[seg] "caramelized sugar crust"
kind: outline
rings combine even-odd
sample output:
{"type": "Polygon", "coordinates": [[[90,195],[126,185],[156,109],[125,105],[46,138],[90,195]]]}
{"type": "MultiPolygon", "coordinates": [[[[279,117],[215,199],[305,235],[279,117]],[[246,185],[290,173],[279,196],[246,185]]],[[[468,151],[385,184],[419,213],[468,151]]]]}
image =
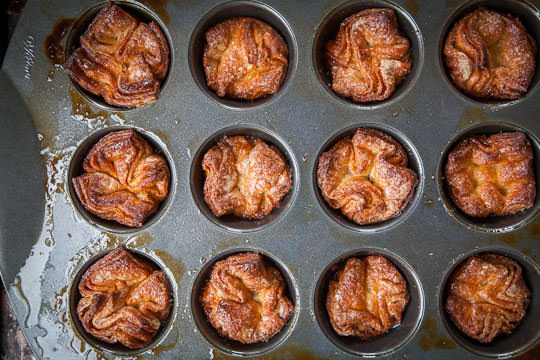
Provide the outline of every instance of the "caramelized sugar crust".
{"type": "Polygon", "coordinates": [[[489,343],[497,336],[503,334],[510,334],[519,324],[526,314],[526,310],[530,301],[530,292],[525,283],[522,276],[522,269],[518,263],[507,257],[494,254],[483,254],[470,257],[451,274],[447,287],[447,296],[445,304],[445,308],[455,326],[466,335],[483,343],[489,343]]]}
{"type": "Polygon", "coordinates": [[[108,2],[94,19],[86,31],[80,38],[80,47],[74,51],[66,61],[65,68],[70,75],[81,87],[98,96],[102,96],[108,104],[119,107],[134,108],[143,106],[156,100],[162,82],[168,73],[170,52],[166,39],[158,25],[153,21],[148,24],[141,22],[119,7],[108,2]]]}
{"type": "Polygon", "coordinates": [[[218,217],[228,214],[250,219],[260,218],[268,214],[281,203],[286,194],[290,191],[292,184],[290,168],[281,152],[276,147],[267,145],[262,139],[252,137],[235,136],[223,138],[205,154],[202,163],[206,176],[204,187],[204,198],[213,213],[218,217]]]}
{"type": "Polygon", "coordinates": [[[473,217],[486,217],[492,215],[496,216],[513,214],[527,209],[533,206],[536,194],[536,186],[532,163],[533,159],[532,147],[526,135],[520,132],[503,132],[493,135],[484,135],[468,137],[459,141],[449,155],[445,170],[445,179],[449,195],[457,207],[466,214],[473,217]]]}
{"type": "Polygon", "coordinates": [[[344,268],[337,273],[336,279],[329,282],[326,306],[331,324],[338,335],[345,336],[353,336],[365,339],[369,339],[383,334],[401,323],[402,314],[410,298],[406,281],[392,263],[383,256],[368,256],[360,259],[356,258],[348,259],[344,268]]]}
{"type": "Polygon", "coordinates": [[[331,71],[332,79],[332,89],[341,96],[349,98],[358,103],[377,101],[387,99],[406,76],[411,67],[410,54],[410,44],[407,38],[399,34],[397,18],[393,9],[369,9],[361,11],[345,19],[341,24],[335,39],[328,42],[326,46],[327,63],[331,71]]]}
{"type": "Polygon", "coordinates": [[[407,154],[401,145],[389,135],[370,128],[359,128],[352,137],[342,139],[329,150],[321,155],[317,172],[318,185],[324,198],[331,207],[339,210],[346,216],[358,224],[373,224],[387,220],[400,214],[410,202],[414,194],[414,190],[418,181],[416,173],[407,167],[408,161],[407,154]]]}
{"type": "Polygon", "coordinates": [[[96,144],[90,150],[83,163],[84,174],[72,179],[75,191],[85,209],[103,219],[115,221],[126,226],[135,227],[142,226],[144,221],[156,210],[167,195],[169,190],[170,174],[168,165],[163,156],[155,152],[148,142],[131,129],[112,132],[106,135],[96,144]]]}
{"type": "Polygon", "coordinates": [[[279,271],[273,267],[265,264],[260,254],[254,253],[241,253],[229,257],[215,264],[202,294],[201,301],[205,314],[212,325],[221,335],[245,344],[257,343],[267,341],[278,333],[285,325],[294,310],[294,306],[284,293],[286,285],[279,271]]]}
{"type": "Polygon", "coordinates": [[[446,38],[444,48],[445,62],[453,82],[460,90],[474,97],[498,99],[517,99],[525,94],[532,80],[536,65],[536,42],[517,17],[502,14],[484,7],[480,7],[456,22],[446,38]]]}
{"type": "Polygon", "coordinates": [[[234,17],[226,20],[210,28],[206,33],[206,43],[203,58],[203,64],[208,86],[216,92],[217,96],[248,100],[252,100],[276,93],[285,78],[288,65],[288,51],[286,43],[275,29],[263,21],[249,17],[234,17]]]}
{"type": "Polygon", "coordinates": [[[119,343],[130,348],[141,348],[150,343],[163,323],[168,318],[172,301],[172,295],[170,285],[164,271],[158,270],[150,263],[134,256],[128,251],[122,247],[118,247],[89,267],[80,280],[78,287],[82,297],[77,305],[77,314],[86,332],[100,340],[109,343],[119,343]]]}

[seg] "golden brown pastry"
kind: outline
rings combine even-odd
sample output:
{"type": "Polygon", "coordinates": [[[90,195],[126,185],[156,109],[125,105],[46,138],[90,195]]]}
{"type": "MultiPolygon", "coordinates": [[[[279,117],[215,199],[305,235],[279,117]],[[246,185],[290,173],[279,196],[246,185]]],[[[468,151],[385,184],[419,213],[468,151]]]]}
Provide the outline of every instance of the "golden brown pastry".
{"type": "Polygon", "coordinates": [[[100,340],[109,343],[119,343],[130,348],[140,348],[149,344],[169,315],[172,299],[170,284],[164,271],[156,269],[152,264],[133,255],[122,247],[118,247],[89,267],[80,280],[78,287],[82,297],[77,305],[77,314],[86,332],[100,340]]]}
{"type": "Polygon", "coordinates": [[[273,267],[265,264],[260,254],[247,252],[233,255],[215,264],[201,296],[201,301],[205,314],[212,325],[221,335],[245,344],[257,343],[267,341],[279,332],[285,325],[294,310],[294,306],[284,293],[286,285],[279,271],[273,267]]]}
{"type": "Polygon", "coordinates": [[[408,163],[407,154],[401,145],[390,136],[377,130],[366,128],[358,128],[353,137],[343,138],[329,150],[321,155],[317,172],[318,185],[324,198],[331,207],[339,210],[346,216],[358,224],[373,224],[387,220],[400,214],[410,202],[414,194],[414,190],[418,181],[416,173],[407,167],[408,163]]]}
{"type": "Polygon", "coordinates": [[[365,339],[369,339],[383,334],[392,328],[400,324],[403,312],[410,298],[406,281],[392,263],[382,256],[367,256],[361,259],[355,258],[348,259],[344,268],[337,273],[336,280],[329,281],[328,293],[326,301],[326,306],[331,324],[338,335],[345,336],[353,336],[365,339]]]}
{"type": "Polygon", "coordinates": [[[288,51],[286,43],[275,29],[263,21],[249,17],[238,17],[228,19],[210,28],[206,33],[206,44],[204,49],[203,64],[208,86],[216,92],[218,96],[249,100],[253,100],[267,95],[276,93],[285,78],[288,65],[288,51]]]}
{"type": "Polygon", "coordinates": [[[449,279],[445,308],[455,326],[466,335],[483,343],[489,343],[497,336],[503,334],[510,334],[519,324],[525,316],[530,299],[530,293],[522,277],[522,269],[518,263],[507,257],[494,254],[473,255],[468,259],[453,272],[449,279]]]}
{"type": "Polygon", "coordinates": [[[289,166],[281,153],[276,147],[268,145],[259,138],[239,136],[223,138],[205,154],[202,163],[206,176],[204,187],[204,198],[213,213],[218,217],[228,214],[250,219],[260,218],[268,214],[279,205],[291,188],[292,181],[289,166]]]}
{"type": "Polygon", "coordinates": [[[88,91],[98,96],[102,96],[107,104],[120,107],[134,108],[143,106],[156,100],[162,83],[168,73],[169,65],[169,48],[165,37],[156,22],[143,23],[109,1],[97,15],[80,39],[80,47],[73,52],[65,63],[65,69],[78,84],[88,91]]]}
{"type": "Polygon", "coordinates": [[[484,135],[467,137],[458,142],[449,155],[445,170],[445,179],[449,195],[457,207],[466,214],[473,217],[486,217],[492,215],[507,215],[528,209],[533,206],[536,194],[535,178],[532,166],[533,155],[531,145],[525,134],[520,132],[502,132],[494,135],[484,135]]]}
{"type": "Polygon", "coordinates": [[[151,214],[155,212],[168,193],[170,178],[169,166],[163,156],[155,152],[148,142],[132,129],[112,132],[106,135],[96,144],[91,148],[84,161],[83,165],[84,173],[72,180],[77,195],[85,209],[103,219],[110,220],[132,227],[140,227],[151,214]]]}
{"type": "Polygon", "coordinates": [[[332,79],[332,89],[341,96],[349,98],[358,103],[377,101],[387,99],[406,76],[411,67],[409,39],[399,34],[398,24],[396,16],[392,9],[384,8],[382,9],[369,9],[361,11],[345,19],[341,24],[335,40],[329,41],[326,46],[327,63],[331,71],[332,79]]]}
{"type": "Polygon", "coordinates": [[[534,74],[536,63],[535,59],[536,49],[536,43],[534,39],[527,31],[517,17],[502,14],[484,7],[480,7],[456,22],[446,38],[444,48],[445,62],[453,82],[460,90],[474,97],[498,99],[516,99],[520,97],[526,92],[534,74]]]}

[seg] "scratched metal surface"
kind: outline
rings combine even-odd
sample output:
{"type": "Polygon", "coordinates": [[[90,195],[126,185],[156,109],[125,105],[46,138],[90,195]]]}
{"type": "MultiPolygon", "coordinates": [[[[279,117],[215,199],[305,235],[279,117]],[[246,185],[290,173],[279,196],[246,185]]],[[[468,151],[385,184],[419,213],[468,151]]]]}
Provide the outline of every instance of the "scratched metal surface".
{"type": "Polygon", "coordinates": [[[50,64],[44,53],[43,41],[59,18],[79,17],[94,1],[30,0],[13,37],[0,76],[1,99],[0,163],[2,167],[0,193],[0,270],[16,315],[33,351],[41,358],[61,359],[113,357],[89,346],[75,334],[68,315],[68,289],[77,271],[93,255],[122,244],[148,254],[166,266],[169,274],[175,278],[176,302],[172,327],[158,347],[138,356],[144,358],[204,358],[225,356],[208,344],[196,328],[190,312],[191,288],[203,262],[218,253],[235,248],[253,248],[269,252],[289,268],[298,286],[297,319],[290,334],[280,346],[261,357],[278,358],[348,358],[352,356],[336,348],[323,334],[316,321],[313,308],[315,285],[326,265],[345,252],[366,247],[385,249],[401,257],[416,271],[425,293],[425,312],[421,328],[411,340],[389,357],[413,359],[423,358],[450,359],[476,357],[451,341],[439,315],[439,290],[447,271],[464,254],[477,249],[507,249],[537,262],[540,221],[537,217],[527,226],[509,234],[490,234],[469,229],[452,218],[444,208],[438,194],[437,171],[440,156],[446,145],[460,130],[474,123],[502,121],[520,126],[538,135],[539,92],[509,107],[483,106],[464,99],[448,86],[439,67],[438,48],[442,28],[455,9],[463,3],[458,0],[418,2],[413,0],[396,1],[413,16],[424,39],[425,58],[418,81],[409,92],[391,105],[371,110],[359,110],[337,101],[324,90],[314,73],[311,57],[313,35],[322,18],[342,2],[267,0],[290,24],[298,42],[298,67],[287,89],[279,98],[263,106],[241,111],[227,109],[205,96],[193,81],[188,64],[188,38],[201,16],[217,4],[214,0],[152,2],[167,23],[172,40],[175,59],[170,81],[157,102],[144,108],[119,114],[102,111],[79,100],[66,73],[50,64]],[[387,125],[403,133],[416,147],[424,164],[425,185],[418,204],[405,220],[389,230],[368,234],[346,229],[329,218],[318,205],[312,183],[312,174],[316,155],[325,141],[342,128],[367,122],[387,125]],[[174,161],[177,182],[173,201],[161,219],[143,231],[127,235],[116,235],[98,230],[76,214],[67,194],[67,169],[70,158],[78,144],[96,130],[116,124],[136,126],[159,136],[174,161]],[[207,137],[222,128],[243,123],[256,124],[273,131],[288,143],[299,165],[299,191],[286,215],[273,226],[247,234],[235,234],[214,225],[198,209],[190,191],[189,172],[192,156],[207,137]]]}

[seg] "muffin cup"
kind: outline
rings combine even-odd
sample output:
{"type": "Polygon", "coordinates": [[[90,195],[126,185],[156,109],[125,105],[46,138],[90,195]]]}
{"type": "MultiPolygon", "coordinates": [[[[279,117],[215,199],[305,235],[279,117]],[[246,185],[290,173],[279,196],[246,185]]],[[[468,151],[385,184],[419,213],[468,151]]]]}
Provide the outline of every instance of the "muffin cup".
{"type": "Polygon", "coordinates": [[[486,248],[478,249],[465,254],[459,255],[452,265],[447,271],[441,286],[439,296],[439,311],[442,321],[448,332],[457,343],[466,350],[480,356],[498,358],[508,358],[524,352],[531,348],[540,341],[540,322],[538,322],[540,314],[540,269],[537,264],[525,255],[513,249],[497,247],[488,247],[486,248]],[[522,274],[527,286],[531,292],[531,302],[527,309],[526,315],[516,329],[509,335],[499,335],[490,343],[484,344],[465,335],[455,326],[450,317],[444,308],[446,297],[447,280],[455,269],[473,255],[485,254],[486,253],[492,253],[505,256],[510,258],[517,262],[522,268],[522,274]]]}
{"type": "Polygon", "coordinates": [[[172,158],[165,145],[156,135],[137,127],[129,126],[112,126],[97,131],[88,136],[76,149],[70,161],[66,180],[69,189],[68,194],[73,205],[76,210],[88,223],[102,231],[125,234],[138,232],[146,229],[157,222],[165,213],[169,206],[172,202],[176,188],[176,172],[172,158]],[[169,168],[170,176],[169,191],[166,197],[161,203],[156,211],[148,217],[140,227],[130,227],[111,220],[105,220],[91,213],[85,209],[76,192],[72,180],[76,177],[84,173],[83,166],[83,162],[91,148],[102,138],[110,132],[133,129],[149,143],[156,152],[163,156],[166,160],[169,168]]]}
{"type": "Polygon", "coordinates": [[[242,124],[228,127],[222,129],[213,134],[204,141],[194,155],[190,173],[190,183],[192,195],[195,202],[202,214],[214,224],[223,229],[233,232],[247,233],[264,229],[278,222],[288,211],[292,206],[296,197],[300,181],[299,176],[299,171],[296,159],[287,143],[276,134],[260,126],[251,124],[242,124]],[[232,215],[226,215],[219,217],[214,215],[204,200],[204,184],[206,177],[202,165],[202,161],[207,151],[218,143],[218,141],[227,136],[250,136],[260,138],[268,144],[276,146],[285,157],[290,168],[292,181],[291,188],[278,207],[273,209],[271,213],[259,219],[246,219],[232,215]]]}
{"type": "MultiPolygon", "coordinates": [[[[158,25],[166,38],[169,49],[169,68],[166,76],[161,84],[159,94],[161,94],[171,77],[174,61],[174,53],[175,53],[170,34],[160,17],[154,12],[147,7],[138,2],[127,0],[115,0],[113,3],[141,21],[146,22],[155,21],[158,25]]],[[[109,1],[102,2],[92,7],[85,12],[74,22],[66,40],[64,60],[67,60],[72,53],[80,46],[80,36],[84,34],[88,27],[99,12],[109,1]]],[[[103,97],[94,94],[81,87],[70,75],[69,77],[72,83],[75,88],[81,95],[85,99],[92,104],[105,110],[118,112],[134,110],[138,108],[129,108],[116,106],[106,103],[103,97]]]]}
{"type": "Polygon", "coordinates": [[[469,229],[487,232],[500,233],[511,232],[524,226],[534,219],[540,211],[540,140],[530,132],[523,128],[513,124],[501,122],[490,122],[469,127],[452,139],[448,144],[439,161],[438,174],[438,188],[440,197],[447,212],[455,219],[469,229]],[[526,134],[531,144],[533,153],[533,162],[534,174],[536,182],[536,196],[534,204],[532,207],[516,214],[501,216],[491,216],[483,218],[476,218],[467,215],[456,206],[448,194],[444,176],[448,155],[453,149],[457,142],[466,137],[474,135],[488,134],[495,134],[501,132],[511,132],[518,131],[526,134]]]}
{"type": "Polygon", "coordinates": [[[336,223],[348,229],[360,232],[369,233],[373,233],[388,230],[400,224],[412,213],[419,202],[423,192],[425,178],[422,160],[419,153],[411,141],[403,134],[397,130],[387,125],[372,123],[363,123],[346,127],[329,138],[324,144],[317,155],[314,165],[312,175],[313,189],[318,202],[325,213],[336,223]],[[328,151],[340,140],[344,138],[353,136],[358,128],[369,128],[378,130],[390,136],[403,146],[408,158],[408,168],[412,169],[418,175],[418,183],[414,190],[415,192],[410,202],[400,214],[392,218],[375,224],[359,225],[341,213],[340,209],[333,209],[324,198],[318,185],[318,181],[317,172],[319,164],[319,159],[323,153],[328,151]]]}
{"type": "Polygon", "coordinates": [[[191,314],[197,328],[203,337],[214,347],[225,353],[235,355],[248,357],[262,354],[276,348],[288,337],[295,327],[300,309],[299,291],[296,280],[291,272],[284,263],[274,256],[262,250],[251,248],[238,248],[226,251],[219,254],[207,261],[198,274],[193,285],[191,296],[191,314]],[[279,333],[274,336],[267,341],[251,344],[243,344],[220,335],[207,319],[200,301],[202,293],[214,266],[218,261],[223,260],[232,255],[245,252],[254,252],[262,255],[264,262],[269,265],[277,269],[281,274],[285,282],[286,286],[284,293],[291,301],[294,306],[293,314],[279,333]]]}
{"type": "Polygon", "coordinates": [[[313,298],[315,315],[319,326],[324,335],[338,348],[353,355],[371,357],[389,355],[402,347],[416,334],[422,321],[425,305],[424,293],[421,281],[411,266],[399,256],[386,250],[374,248],[363,248],[345,253],[333,260],[323,271],[316,285],[313,298]],[[343,268],[347,260],[353,257],[361,258],[367,256],[382,256],[391,261],[406,280],[410,299],[404,311],[401,323],[386,333],[372,339],[363,340],[352,336],[341,336],[336,333],[331,324],[326,307],[326,302],[329,281],[333,279],[338,271],[343,268]]]}
{"type": "Polygon", "coordinates": [[[440,37],[438,51],[439,65],[445,81],[458,96],[468,102],[477,106],[502,107],[517,104],[530,97],[537,90],[540,85],[540,51],[536,50],[536,70],[527,92],[523,96],[518,99],[513,100],[493,99],[485,99],[474,97],[463,92],[455,86],[451,78],[445,63],[443,51],[446,38],[455,23],[465,16],[479,7],[484,6],[489,9],[497,11],[503,14],[510,14],[518,17],[525,27],[527,31],[535,40],[538,48],[540,44],[540,10],[532,4],[525,0],[516,1],[502,0],[473,0],[467,2],[450,15],[446,22],[440,37]]]}
{"type": "Polygon", "coordinates": [[[171,309],[168,317],[149,344],[139,349],[132,349],[118,343],[112,344],[102,341],[87,333],[80,320],[77,313],[77,307],[81,297],[78,287],[80,280],[89,267],[115,249],[105,250],[95,255],[86,262],[77,272],[69,288],[69,316],[75,332],[79,334],[82,339],[95,348],[119,356],[133,356],[144,352],[151,349],[159,344],[166,336],[170,330],[175,316],[175,311],[177,303],[177,291],[173,277],[166,267],[160,261],[145,253],[134,249],[126,248],[131,254],[143,260],[150,262],[157,268],[165,271],[170,285],[173,302],[171,305],[171,309]]]}
{"type": "Polygon", "coordinates": [[[315,74],[322,86],[331,97],[341,103],[355,108],[368,110],[380,108],[391,104],[403,98],[410,90],[414,85],[420,75],[424,60],[424,47],[423,38],[419,28],[411,15],[402,7],[390,1],[384,0],[354,0],[343,3],[324,16],[315,33],[312,48],[312,60],[315,74]],[[334,92],[331,87],[332,79],[331,73],[326,61],[326,46],[327,42],[335,38],[340,26],[341,22],[350,16],[360,11],[374,8],[389,8],[395,11],[398,22],[399,32],[410,40],[411,61],[412,65],[409,72],[400,84],[390,96],[386,100],[362,103],[357,103],[334,92]]]}
{"type": "Polygon", "coordinates": [[[188,61],[193,80],[203,93],[215,102],[231,110],[245,110],[269,104],[277,99],[281,94],[285,92],[291,82],[297,67],[298,47],[292,28],[283,15],[268,5],[258,1],[249,1],[241,0],[223,3],[213,8],[202,16],[191,33],[188,50],[188,61]],[[280,34],[287,45],[288,51],[288,66],[285,78],[276,93],[253,100],[246,100],[224,97],[220,97],[207,85],[205,72],[203,66],[203,57],[205,42],[205,33],[213,26],[227,19],[235,17],[253,17],[261,20],[269,24],[280,34]]]}

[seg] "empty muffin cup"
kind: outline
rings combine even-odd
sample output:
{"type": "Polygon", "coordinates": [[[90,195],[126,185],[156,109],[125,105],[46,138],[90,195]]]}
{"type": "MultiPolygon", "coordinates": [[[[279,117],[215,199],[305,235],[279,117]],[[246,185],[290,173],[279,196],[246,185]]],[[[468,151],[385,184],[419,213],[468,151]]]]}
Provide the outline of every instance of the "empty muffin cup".
{"type": "Polygon", "coordinates": [[[278,222],[288,211],[292,206],[298,190],[299,184],[299,171],[297,163],[291,149],[285,141],[276,134],[260,126],[252,124],[242,124],[240,125],[235,125],[221,129],[210,136],[202,143],[193,157],[190,173],[190,183],[192,195],[195,202],[202,214],[214,224],[228,231],[246,233],[264,229],[278,222]],[[219,217],[214,215],[205,201],[204,196],[204,184],[206,177],[202,165],[203,159],[208,150],[217,144],[220,139],[232,136],[248,136],[260,138],[269,145],[275,146],[284,156],[290,168],[292,183],[291,189],[285,196],[278,207],[274,208],[268,215],[258,219],[246,219],[232,215],[226,215],[219,217]]]}
{"type": "MultiPolygon", "coordinates": [[[[147,23],[152,21],[156,22],[166,38],[169,49],[169,66],[167,74],[160,87],[159,93],[162,93],[170,78],[174,64],[174,48],[172,44],[171,36],[163,22],[157,14],[149,8],[135,1],[120,0],[112,2],[139,20],[147,23]]],[[[73,24],[67,38],[65,47],[64,60],[67,60],[72,53],[80,46],[80,36],[84,34],[87,29],[101,9],[108,3],[102,2],[92,7],[82,14],[73,24]]],[[[70,76],[70,79],[74,87],[81,95],[86,100],[97,107],[116,112],[133,110],[137,108],[129,108],[116,106],[108,104],[103,98],[88,91],[82,87],[70,76]]]]}
{"type": "Polygon", "coordinates": [[[80,143],[71,158],[67,174],[68,192],[71,202],[80,216],[90,224],[98,228],[99,230],[125,234],[137,232],[144,230],[157,222],[165,213],[169,206],[172,202],[176,188],[176,172],[172,158],[165,145],[157,136],[140,128],[129,126],[112,126],[97,131],[93,133],[80,143]],[[128,129],[132,129],[145,140],[149,143],[156,153],[162,155],[165,159],[169,168],[170,178],[168,193],[155,212],[148,217],[140,227],[130,227],[111,220],[105,220],[90,212],[84,207],[75,190],[73,183],[73,178],[84,174],[83,163],[88,153],[94,145],[100,141],[103,137],[109,133],[128,129]]]}
{"type": "Polygon", "coordinates": [[[509,358],[524,352],[530,349],[540,341],[540,324],[538,320],[540,317],[540,269],[536,263],[524,254],[510,248],[494,247],[489,247],[472,251],[466,254],[459,255],[452,265],[447,271],[441,286],[439,296],[439,311],[443,323],[446,329],[453,339],[462,347],[478,356],[498,358],[509,358]],[[510,335],[500,335],[496,337],[489,343],[482,343],[463,334],[454,324],[450,318],[444,307],[447,295],[447,283],[452,273],[469,258],[473,255],[487,254],[486,253],[495,254],[505,256],[517,262],[522,267],[522,275],[525,282],[531,293],[530,302],[526,311],[526,315],[518,326],[510,335]]]}
{"type": "Polygon", "coordinates": [[[348,353],[358,356],[372,357],[389,355],[402,347],[416,334],[422,321],[425,305],[424,293],[421,281],[411,266],[399,256],[389,251],[375,248],[363,248],[342,254],[327,265],[320,276],[315,288],[313,301],[316,320],[323,334],[338,348],[348,353]],[[401,323],[384,334],[374,338],[365,340],[351,336],[341,336],[336,333],[330,321],[326,306],[329,282],[334,279],[338,271],[343,268],[347,260],[354,257],[361,258],[367,256],[383,256],[394,265],[406,281],[410,299],[404,311],[401,323]]]}
{"type": "Polygon", "coordinates": [[[509,14],[519,18],[527,31],[535,40],[538,48],[540,37],[540,10],[528,1],[490,0],[474,0],[467,2],[451,14],[448,18],[440,36],[438,53],[439,61],[439,65],[445,81],[454,92],[461,98],[478,106],[492,106],[501,107],[516,104],[528,98],[538,89],[540,82],[540,73],[538,69],[540,62],[540,53],[537,48],[536,55],[536,70],[527,92],[518,99],[511,100],[495,99],[484,99],[473,97],[463,92],[456,87],[453,82],[446,66],[443,52],[446,39],[448,34],[456,22],[471,12],[482,6],[498,12],[502,14],[509,14]]]}
{"type": "Polygon", "coordinates": [[[131,349],[119,343],[112,344],[100,340],[86,332],[79,318],[77,311],[77,307],[79,302],[82,298],[78,288],[80,280],[88,268],[115,249],[110,249],[101,252],[90,258],[77,272],[69,288],[69,316],[74,330],[82,339],[95,348],[119,356],[133,356],[149,350],[158,345],[165,337],[171,328],[175,316],[175,312],[177,301],[176,297],[177,291],[172,273],[159,261],[144,252],[132,249],[127,249],[131,254],[154,265],[156,269],[163,270],[167,276],[170,285],[172,297],[172,302],[167,320],[162,325],[149,344],[139,349],[131,349]]]}
{"type": "Polygon", "coordinates": [[[438,172],[438,188],[440,197],[447,212],[460,223],[464,225],[468,228],[486,232],[501,233],[513,231],[526,225],[533,220],[540,210],[540,140],[528,130],[514,124],[499,122],[490,122],[469,127],[450,140],[439,161],[438,172]],[[521,132],[526,134],[532,147],[533,155],[533,168],[536,184],[536,196],[534,205],[530,208],[512,215],[498,216],[490,216],[482,218],[472,217],[461,211],[454,203],[448,194],[445,178],[445,172],[448,156],[458,142],[464,138],[475,135],[488,135],[502,132],[521,132]]]}
{"type": "Polygon", "coordinates": [[[410,140],[403,134],[399,131],[387,125],[372,123],[365,123],[349,126],[339,131],[328,139],[321,148],[317,155],[312,173],[312,180],[315,196],[319,204],[325,213],[336,223],[348,229],[361,232],[370,233],[378,232],[388,230],[400,224],[412,213],[419,202],[422,195],[425,180],[423,164],[418,151],[410,140]],[[408,158],[408,163],[407,167],[413,170],[416,174],[418,178],[418,182],[414,190],[414,194],[408,205],[396,216],[381,222],[372,224],[360,225],[356,223],[347,217],[338,209],[332,208],[324,198],[318,185],[318,179],[317,172],[319,164],[319,159],[323,153],[328,151],[340,140],[347,137],[352,137],[358,128],[371,128],[382,132],[394,138],[404,149],[408,158]]]}
{"type": "Polygon", "coordinates": [[[300,309],[299,296],[299,290],[295,279],[291,272],[283,262],[273,255],[262,250],[250,248],[239,248],[229,250],[219,254],[207,261],[198,274],[193,285],[191,296],[191,314],[197,328],[203,337],[214,347],[225,353],[242,356],[255,356],[270,351],[280,345],[290,334],[293,330],[297,320],[300,309]],[[201,302],[201,295],[212,271],[215,264],[220,261],[225,259],[229,256],[247,252],[252,252],[259,253],[262,257],[264,262],[278,270],[281,274],[285,282],[286,286],[284,294],[294,305],[294,309],[292,315],[280,332],[265,342],[249,344],[244,344],[221,336],[208,320],[204,312],[201,302]]]}
{"type": "Polygon", "coordinates": [[[268,5],[258,1],[241,1],[226,2],[215,7],[202,16],[191,33],[188,51],[188,61],[193,80],[202,92],[215,102],[229,109],[237,110],[248,109],[270,103],[276,100],[281,94],[285,92],[291,82],[297,67],[298,47],[292,28],[283,15],[268,5]],[[211,27],[227,19],[235,17],[252,17],[264,21],[275,29],[281,36],[287,45],[288,51],[288,64],[286,76],[277,92],[251,101],[218,96],[207,84],[205,72],[203,66],[203,54],[206,41],[205,34],[211,27]]]}
{"type": "Polygon", "coordinates": [[[360,109],[377,109],[391,104],[403,98],[412,88],[420,75],[424,60],[424,43],[420,30],[413,18],[404,8],[390,1],[382,0],[367,1],[363,0],[352,0],[339,5],[324,16],[315,33],[312,48],[312,61],[316,77],[329,95],[340,103],[360,109]],[[326,60],[326,43],[335,38],[340,26],[341,22],[350,16],[360,11],[375,8],[388,8],[394,10],[397,17],[399,32],[410,40],[411,68],[408,73],[392,94],[387,99],[366,103],[357,103],[336,93],[332,89],[332,76],[326,60]]]}

